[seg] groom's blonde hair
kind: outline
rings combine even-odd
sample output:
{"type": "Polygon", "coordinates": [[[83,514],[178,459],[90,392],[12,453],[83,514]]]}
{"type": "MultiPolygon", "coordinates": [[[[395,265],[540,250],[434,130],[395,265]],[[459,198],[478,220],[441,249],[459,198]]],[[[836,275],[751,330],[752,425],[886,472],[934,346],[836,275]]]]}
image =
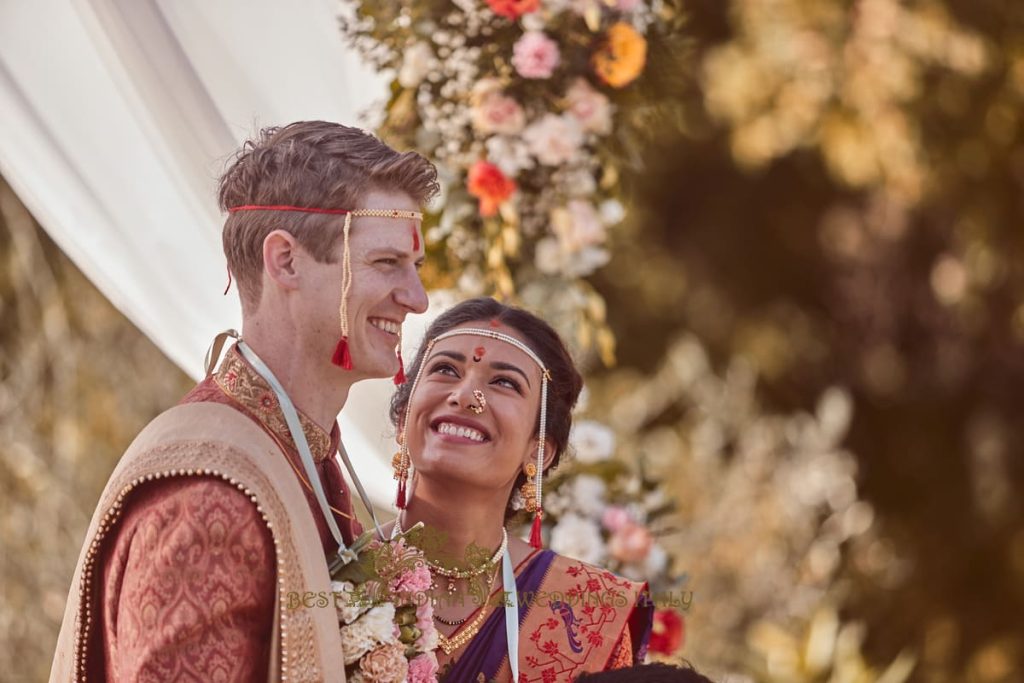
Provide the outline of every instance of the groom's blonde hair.
{"type": "MultiPolygon", "coordinates": [[[[231,160],[219,183],[218,199],[221,210],[248,205],[338,209],[358,209],[363,196],[373,190],[403,192],[423,206],[438,192],[437,173],[433,164],[415,151],[398,152],[370,134],[359,129],[325,121],[305,121],[278,127],[263,128],[253,139],[247,141],[231,160]]],[[[322,214],[270,211],[244,211],[228,214],[222,236],[228,267],[237,281],[244,312],[257,306],[260,298],[263,264],[263,243],[269,232],[285,229],[318,261],[329,262],[342,233],[343,217],[322,214]]]]}

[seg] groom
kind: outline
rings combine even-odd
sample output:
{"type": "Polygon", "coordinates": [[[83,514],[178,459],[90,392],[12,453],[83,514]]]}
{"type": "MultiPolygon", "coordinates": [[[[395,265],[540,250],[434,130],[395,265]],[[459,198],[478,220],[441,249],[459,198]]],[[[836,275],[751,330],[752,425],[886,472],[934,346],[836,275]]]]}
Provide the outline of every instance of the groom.
{"type": "Polygon", "coordinates": [[[302,122],[264,130],[245,144],[220,180],[219,201],[228,214],[223,233],[224,252],[241,297],[244,343],[230,348],[218,369],[143,431],[121,459],[99,502],[76,569],[50,681],[194,681],[345,680],[335,609],[293,609],[286,603],[289,594],[331,591],[327,567],[360,531],[336,457],[340,436],[336,419],[355,381],[392,376],[401,382],[400,327],[407,314],[424,312],[428,302],[417,272],[423,258],[419,210],[437,191],[435,167],[415,152],[399,153],[358,129],[327,122],[302,122]],[[275,379],[288,397],[280,400],[272,385],[275,379]]]}

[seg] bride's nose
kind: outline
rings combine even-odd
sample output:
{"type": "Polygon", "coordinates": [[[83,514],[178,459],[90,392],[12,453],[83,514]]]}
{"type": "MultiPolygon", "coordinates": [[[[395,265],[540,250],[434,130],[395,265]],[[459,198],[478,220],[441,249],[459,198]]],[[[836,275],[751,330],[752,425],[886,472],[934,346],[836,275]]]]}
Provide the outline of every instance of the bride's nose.
{"type": "Polygon", "coordinates": [[[464,381],[452,390],[448,397],[448,405],[452,407],[456,407],[461,409],[469,407],[475,400],[472,392],[473,388],[472,383],[464,381]]]}

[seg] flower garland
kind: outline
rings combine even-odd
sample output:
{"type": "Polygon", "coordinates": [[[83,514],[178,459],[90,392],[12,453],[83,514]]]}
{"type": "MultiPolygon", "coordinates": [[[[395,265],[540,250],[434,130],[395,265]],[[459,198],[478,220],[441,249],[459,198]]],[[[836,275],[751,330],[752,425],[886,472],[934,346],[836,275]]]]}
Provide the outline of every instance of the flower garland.
{"type": "Polygon", "coordinates": [[[621,117],[616,103],[646,71],[650,34],[670,30],[675,13],[668,0],[457,0],[451,2],[403,3],[390,1],[355,2],[351,16],[342,16],[343,33],[376,68],[396,73],[380,134],[395,145],[414,147],[438,163],[445,187],[438,211],[431,217],[427,240],[433,259],[424,276],[432,288],[456,286],[464,295],[492,294],[505,299],[517,297],[552,321],[563,332],[572,331],[582,351],[596,348],[606,364],[614,363],[614,338],[606,323],[604,300],[584,279],[609,261],[608,231],[621,224],[625,216],[614,141],[621,117]]]}
{"type": "Polygon", "coordinates": [[[388,542],[367,539],[374,532],[367,532],[365,548],[356,561],[344,566],[332,576],[332,590],[339,621],[347,680],[357,683],[437,683],[438,664],[434,650],[438,647],[438,634],[433,623],[433,607],[429,595],[432,579],[423,551],[407,542],[404,536],[388,542]]]}

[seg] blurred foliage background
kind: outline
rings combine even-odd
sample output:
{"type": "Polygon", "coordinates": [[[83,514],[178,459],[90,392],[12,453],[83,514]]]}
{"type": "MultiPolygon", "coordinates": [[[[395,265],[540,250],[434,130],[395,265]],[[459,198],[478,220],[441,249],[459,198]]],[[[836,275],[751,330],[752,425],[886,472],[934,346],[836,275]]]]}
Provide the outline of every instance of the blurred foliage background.
{"type": "Polygon", "coordinates": [[[852,580],[843,613],[867,623],[866,653],[874,661],[887,661],[909,645],[919,658],[916,681],[1023,681],[1024,534],[1020,498],[1024,478],[1021,388],[1024,383],[1024,153],[1021,130],[1024,99],[1024,4],[998,0],[931,2],[800,0],[687,1],[691,51],[677,78],[662,73],[660,87],[679,88],[678,135],[662,125],[642,153],[643,169],[629,175],[633,199],[628,231],[614,232],[613,260],[595,279],[608,302],[609,320],[619,339],[619,366],[654,370],[675,336],[684,329],[698,336],[720,368],[739,356],[757,369],[759,398],[775,410],[809,409],[823,389],[837,383],[852,392],[855,409],[846,443],[859,463],[859,492],[877,511],[874,529],[890,543],[889,571],[869,577],[872,554],[845,553],[842,574],[852,580]]]}
{"type": "MultiPolygon", "coordinates": [[[[590,279],[608,302],[608,320],[618,339],[618,367],[590,374],[593,409],[670,473],[666,493],[679,501],[688,520],[715,519],[697,543],[692,534],[675,539],[696,596],[683,654],[708,673],[737,672],[729,680],[814,681],[897,680],[866,673],[869,662],[880,671],[906,652],[915,659],[911,681],[1024,681],[1024,543],[1021,387],[1024,381],[1024,5],[1017,0],[926,1],[868,0],[687,0],[688,47],[682,62],[640,84],[674,106],[630,109],[636,134],[621,142],[636,162],[622,170],[631,200],[629,218],[611,237],[612,261],[590,279]],[[763,422],[764,414],[810,415],[827,424],[830,389],[839,385],[850,399],[850,421],[842,445],[856,466],[810,476],[830,463],[808,457],[803,479],[770,476],[795,450],[788,446],[751,464],[751,446],[768,423],[775,442],[796,442],[785,425],[763,422]],[[823,512],[812,529],[761,537],[749,524],[795,525],[784,503],[805,498],[807,489],[856,476],[856,495],[843,494],[842,518],[831,526],[856,527],[823,552],[816,540],[831,527],[823,512]],[[802,602],[800,587],[826,581],[814,599],[802,602]]],[[[0,187],[0,486],[1,559],[0,666],[6,680],[42,680],[46,676],[71,572],[92,507],[115,460],[141,426],[186,391],[189,382],[84,279],[43,234],[6,185],[0,187]]]]}

